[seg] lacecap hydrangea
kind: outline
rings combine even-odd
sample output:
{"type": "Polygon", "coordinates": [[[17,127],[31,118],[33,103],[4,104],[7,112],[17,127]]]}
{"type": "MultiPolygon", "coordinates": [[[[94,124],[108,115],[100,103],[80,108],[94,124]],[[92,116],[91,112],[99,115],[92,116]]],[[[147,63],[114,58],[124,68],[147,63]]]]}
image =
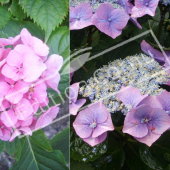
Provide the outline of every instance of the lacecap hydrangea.
{"type": "Polygon", "coordinates": [[[34,130],[41,128],[47,125],[52,122],[57,115],[59,111],[59,106],[53,106],[46,111],[42,108],[48,106],[49,101],[47,93],[47,88],[51,88],[59,93],[58,86],[60,79],[59,69],[61,69],[63,62],[63,58],[55,53],[47,58],[49,52],[49,48],[44,42],[37,38],[31,35],[28,30],[24,28],[21,30],[20,34],[15,37],[11,37],[7,39],[3,38],[0,38],[0,140],[10,141],[14,140],[17,135],[24,134],[31,135],[34,130]],[[39,109],[43,112],[37,119],[36,114],[39,109]]]}

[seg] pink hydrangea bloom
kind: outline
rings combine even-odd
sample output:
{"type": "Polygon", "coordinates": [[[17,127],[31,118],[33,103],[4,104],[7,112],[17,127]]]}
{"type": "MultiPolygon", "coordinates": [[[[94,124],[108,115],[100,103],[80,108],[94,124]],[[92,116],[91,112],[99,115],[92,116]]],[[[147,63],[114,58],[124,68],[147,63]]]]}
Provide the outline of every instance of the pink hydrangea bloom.
{"type": "Polygon", "coordinates": [[[73,124],[73,126],[78,136],[81,138],[92,147],[99,144],[105,140],[107,136],[107,131],[111,131],[114,130],[114,129],[110,113],[107,110],[107,109],[104,104],[100,101],[96,103],[91,105],[87,108],[79,113],[76,118],[73,124]]]}
{"type": "Polygon", "coordinates": [[[124,11],[120,9],[114,9],[113,6],[108,3],[104,3],[99,7],[94,15],[93,20],[93,24],[101,31],[110,36],[114,39],[122,33],[122,29],[126,26],[129,19],[130,18],[128,14],[124,11]]]}
{"type": "Polygon", "coordinates": [[[74,84],[70,86],[70,93],[69,91],[70,95],[70,114],[75,115],[77,114],[78,110],[78,109],[82,107],[86,101],[86,99],[81,99],[77,100],[79,87],[79,83],[74,83],[74,84]]]}
{"type": "Polygon", "coordinates": [[[81,29],[86,27],[90,25],[92,25],[92,15],[93,17],[92,9],[89,3],[83,3],[78,5],[74,8],[75,7],[70,7],[70,30],[81,29]]]}
{"type": "Polygon", "coordinates": [[[147,14],[151,16],[154,16],[155,15],[155,11],[158,5],[159,0],[135,0],[135,5],[132,9],[132,15],[130,16],[137,18],[141,17],[147,14]]]}
{"type": "Polygon", "coordinates": [[[52,88],[53,89],[58,92],[59,92],[58,87],[59,82],[60,80],[60,76],[59,71],[61,68],[63,64],[63,58],[61,56],[54,54],[52,55],[51,55],[45,63],[47,67],[47,70],[44,71],[42,75],[42,77],[45,81],[48,87],[52,88]]]}
{"type": "Polygon", "coordinates": [[[47,60],[49,52],[49,47],[41,40],[33,36],[25,28],[21,30],[21,33],[14,38],[5,39],[0,37],[0,139],[7,141],[13,141],[17,136],[22,134],[27,135],[32,135],[32,131],[35,130],[35,126],[38,126],[40,128],[53,120],[57,115],[59,109],[58,106],[54,106],[44,113],[37,119],[36,115],[35,115],[38,110],[39,109],[43,110],[43,107],[47,106],[49,101],[47,93],[47,88],[52,88],[58,91],[58,85],[60,80],[60,76],[59,71],[63,64],[63,58],[56,54],[51,55],[47,60]],[[12,46],[12,48],[7,48],[4,46],[12,46]]]}
{"type": "Polygon", "coordinates": [[[50,124],[57,116],[59,112],[59,108],[57,104],[56,106],[54,106],[49,109],[39,117],[37,123],[36,121],[35,128],[36,130],[44,127],[50,124]]]}

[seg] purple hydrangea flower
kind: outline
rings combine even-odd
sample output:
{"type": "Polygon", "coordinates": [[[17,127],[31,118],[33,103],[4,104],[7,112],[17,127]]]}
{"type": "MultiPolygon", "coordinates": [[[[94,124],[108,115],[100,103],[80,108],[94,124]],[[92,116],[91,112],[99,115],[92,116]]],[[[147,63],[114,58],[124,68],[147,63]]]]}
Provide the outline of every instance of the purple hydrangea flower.
{"type": "Polygon", "coordinates": [[[156,60],[156,61],[160,63],[164,63],[165,62],[165,58],[163,54],[159,51],[155,49],[149,44],[144,40],[141,42],[141,48],[144,53],[150,56],[156,60]]]}
{"type": "Polygon", "coordinates": [[[142,29],[142,27],[138,22],[136,18],[130,17],[130,20],[140,29],[142,29]]]}
{"type": "Polygon", "coordinates": [[[170,128],[170,118],[165,111],[159,108],[153,108],[149,105],[147,104],[143,104],[145,105],[140,105],[139,107],[135,108],[132,109],[127,115],[125,119],[124,124],[123,132],[131,135],[139,141],[139,142],[144,143],[149,146],[151,146],[166,130],[170,128]]]}
{"type": "Polygon", "coordinates": [[[130,0],[118,0],[117,3],[123,7],[128,14],[131,14],[133,6],[129,1],[130,0]]]}
{"type": "Polygon", "coordinates": [[[119,100],[121,100],[125,106],[129,109],[134,108],[145,98],[147,97],[147,93],[146,95],[142,95],[138,89],[133,87],[129,86],[126,87],[122,86],[117,96],[119,100]]]}
{"type": "Polygon", "coordinates": [[[77,114],[79,108],[83,106],[86,101],[86,99],[81,99],[77,100],[78,95],[79,83],[75,83],[71,85],[70,88],[70,93],[69,91],[70,95],[70,114],[75,115],[77,114]]]}
{"type": "Polygon", "coordinates": [[[92,25],[92,15],[93,17],[92,9],[89,3],[83,3],[78,5],[74,8],[75,7],[70,7],[70,30],[72,30],[81,29],[90,25],[92,25]]]}
{"type": "Polygon", "coordinates": [[[168,115],[170,112],[170,93],[167,91],[163,91],[160,95],[157,96],[160,100],[161,105],[162,103],[163,111],[164,109],[167,113],[168,115]]]}
{"type": "Polygon", "coordinates": [[[107,135],[107,131],[111,131],[115,129],[114,128],[112,122],[111,116],[106,107],[101,101],[91,105],[87,108],[79,113],[75,120],[73,124],[73,126],[78,136],[84,140],[87,143],[93,147],[94,146],[102,142],[106,139],[107,135]]]}
{"type": "Polygon", "coordinates": [[[129,15],[124,11],[120,9],[114,9],[113,6],[107,3],[104,3],[99,7],[94,15],[93,20],[93,24],[101,31],[115,39],[118,36],[122,33],[122,29],[126,26],[129,19],[129,15]]]}
{"type": "Polygon", "coordinates": [[[137,107],[144,104],[148,104],[150,107],[155,108],[163,109],[162,103],[161,103],[159,98],[157,96],[151,95],[153,96],[149,96],[143,99],[137,106],[137,107]]]}
{"type": "Polygon", "coordinates": [[[154,16],[155,15],[155,11],[157,7],[159,0],[135,0],[135,5],[132,9],[132,15],[130,16],[137,18],[141,17],[147,14],[151,16],[154,16]]]}

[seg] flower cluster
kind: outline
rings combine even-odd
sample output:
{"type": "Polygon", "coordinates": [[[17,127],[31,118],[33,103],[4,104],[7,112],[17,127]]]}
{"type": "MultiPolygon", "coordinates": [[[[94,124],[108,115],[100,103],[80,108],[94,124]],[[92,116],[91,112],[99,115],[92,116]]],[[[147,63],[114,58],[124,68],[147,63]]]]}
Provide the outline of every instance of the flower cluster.
{"type": "Polygon", "coordinates": [[[122,111],[125,115],[129,110],[129,108],[123,105],[119,99],[117,98],[117,94],[122,87],[123,86],[132,86],[138,89],[142,95],[144,94],[153,95],[157,95],[164,90],[159,87],[160,83],[161,84],[167,83],[169,79],[169,75],[159,63],[150,57],[142,54],[127,57],[123,60],[116,60],[106,65],[99,69],[95,73],[94,78],[90,78],[87,82],[88,83],[86,86],[82,86],[79,91],[83,97],[89,97],[92,103],[102,99],[109,112],[122,111]]]}
{"type": "Polygon", "coordinates": [[[33,36],[25,28],[22,29],[20,34],[13,38],[11,37],[8,39],[0,38],[0,140],[10,141],[14,140],[15,137],[21,134],[27,134],[31,135],[33,130],[43,127],[52,121],[56,117],[59,110],[59,106],[54,106],[50,108],[47,111],[43,110],[43,107],[48,106],[49,100],[47,94],[47,87],[51,88],[59,93],[58,84],[60,80],[60,75],[58,71],[61,69],[63,63],[63,59],[61,56],[54,54],[47,59],[49,52],[49,47],[39,39],[33,36]],[[36,113],[40,108],[44,113],[37,119],[36,113]]]}
{"type": "Polygon", "coordinates": [[[151,16],[155,16],[155,11],[158,4],[159,0],[135,0],[135,6],[128,0],[124,0],[110,1],[106,0],[102,1],[93,1],[89,0],[83,1],[84,3],[80,0],[79,1],[75,0],[73,0],[69,3],[71,4],[70,11],[70,28],[71,30],[80,29],[91,25],[95,25],[99,30],[110,36],[114,39],[121,34],[122,30],[127,24],[129,20],[130,19],[137,27],[141,29],[141,25],[137,22],[137,18],[141,17],[147,14],[151,16]]]}

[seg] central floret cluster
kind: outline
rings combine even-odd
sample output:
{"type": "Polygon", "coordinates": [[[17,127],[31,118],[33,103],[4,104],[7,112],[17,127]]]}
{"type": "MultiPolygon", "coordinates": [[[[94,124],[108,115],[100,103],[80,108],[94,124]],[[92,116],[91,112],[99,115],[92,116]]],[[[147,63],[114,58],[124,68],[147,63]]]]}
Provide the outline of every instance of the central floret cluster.
{"type": "Polygon", "coordinates": [[[63,62],[63,58],[61,56],[53,54],[47,59],[49,52],[49,47],[39,39],[31,35],[26,29],[22,29],[21,33],[14,38],[7,39],[3,38],[0,39],[0,139],[6,141],[10,140],[11,141],[17,136],[21,134],[27,134],[31,135],[33,130],[40,128],[53,121],[52,120],[56,117],[59,110],[58,106],[51,107],[46,111],[43,110],[43,107],[48,106],[49,100],[47,94],[47,89],[48,87],[58,92],[58,84],[60,80],[60,75],[58,72],[62,66],[63,62]],[[40,108],[43,113],[38,119],[35,115],[40,108]]]}
{"type": "Polygon", "coordinates": [[[87,85],[80,88],[79,93],[85,97],[89,97],[91,102],[95,102],[101,99],[103,100],[103,104],[107,107],[109,112],[115,112],[121,110],[125,114],[129,110],[128,105],[124,106],[121,101],[117,98],[117,94],[122,86],[132,86],[140,90],[141,94],[156,95],[160,94],[164,90],[158,85],[162,84],[167,83],[169,79],[169,75],[159,63],[150,57],[142,54],[127,57],[123,60],[116,60],[104,66],[96,71],[93,78],[91,78],[87,81],[87,85]]]}

